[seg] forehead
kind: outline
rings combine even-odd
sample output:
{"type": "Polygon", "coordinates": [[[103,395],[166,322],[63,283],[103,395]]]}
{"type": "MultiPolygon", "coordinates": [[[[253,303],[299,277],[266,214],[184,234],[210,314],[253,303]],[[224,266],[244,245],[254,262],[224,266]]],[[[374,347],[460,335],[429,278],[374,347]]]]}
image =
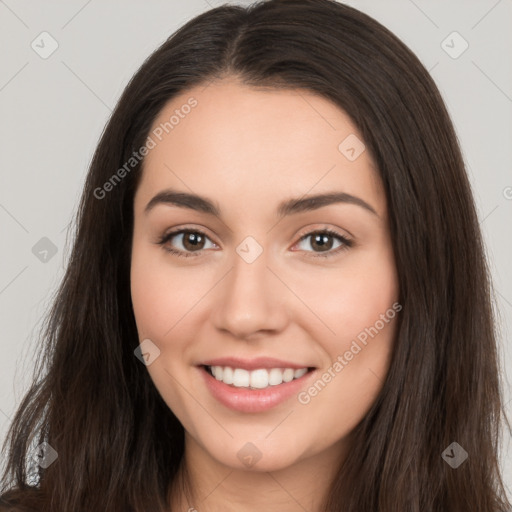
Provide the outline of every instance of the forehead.
{"type": "Polygon", "coordinates": [[[328,192],[334,189],[365,196],[380,213],[384,213],[385,206],[380,179],[368,151],[363,151],[355,160],[346,152],[347,144],[359,152],[364,144],[358,131],[346,113],[331,101],[313,93],[297,89],[256,88],[242,84],[235,79],[227,79],[187,90],[167,103],[153,123],[150,133],[155,145],[145,158],[143,174],[138,194],[147,197],[166,187],[180,188],[219,198],[219,202],[243,196],[246,200],[245,205],[263,206],[275,197],[276,202],[286,196],[328,192]]]}

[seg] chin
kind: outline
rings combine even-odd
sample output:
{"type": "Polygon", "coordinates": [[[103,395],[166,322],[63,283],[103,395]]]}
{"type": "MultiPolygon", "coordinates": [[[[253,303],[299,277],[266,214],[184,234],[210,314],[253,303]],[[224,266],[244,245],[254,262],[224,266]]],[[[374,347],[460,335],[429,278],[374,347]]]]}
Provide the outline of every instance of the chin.
{"type": "Polygon", "coordinates": [[[251,441],[244,439],[231,439],[223,446],[218,444],[210,447],[207,443],[205,447],[210,457],[219,463],[234,470],[242,470],[256,472],[261,472],[278,471],[289,467],[299,462],[305,457],[304,453],[299,451],[295,440],[293,440],[293,436],[287,437],[292,441],[289,446],[281,442],[273,442],[263,439],[251,441]]]}

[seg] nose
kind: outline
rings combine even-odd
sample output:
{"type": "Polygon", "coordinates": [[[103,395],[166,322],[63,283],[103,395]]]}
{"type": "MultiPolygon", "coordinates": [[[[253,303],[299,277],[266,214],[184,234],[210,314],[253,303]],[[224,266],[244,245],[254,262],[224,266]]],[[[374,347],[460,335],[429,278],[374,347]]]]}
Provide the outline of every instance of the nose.
{"type": "Polygon", "coordinates": [[[213,300],[215,304],[212,319],[217,329],[229,333],[237,339],[251,340],[277,333],[285,328],[289,320],[287,312],[287,303],[290,299],[285,286],[276,276],[276,272],[268,268],[268,263],[265,250],[257,259],[249,263],[237,254],[234,255],[232,268],[217,287],[218,291],[213,300]]]}

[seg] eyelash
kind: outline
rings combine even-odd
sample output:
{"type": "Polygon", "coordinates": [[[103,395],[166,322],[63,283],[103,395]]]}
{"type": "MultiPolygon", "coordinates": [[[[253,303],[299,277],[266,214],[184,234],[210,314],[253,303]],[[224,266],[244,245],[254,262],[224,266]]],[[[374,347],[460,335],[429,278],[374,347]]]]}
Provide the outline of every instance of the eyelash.
{"type": "MultiPolygon", "coordinates": [[[[314,235],[321,234],[326,234],[338,239],[343,244],[335,249],[327,251],[325,254],[319,253],[314,253],[311,257],[316,257],[325,258],[334,256],[343,251],[347,250],[353,246],[353,241],[340,234],[335,231],[328,229],[323,229],[321,230],[314,230],[302,236],[297,243],[314,235]]],[[[157,244],[162,245],[164,250],[179,257],[194,257],[199,256],[204,249],[196,252],[186,252],[165,246],[166,243],[178,234],[189,233],[199,234],[205,238],[209,238],[205,233],[197,229],[180,229],[165,234],[158,240],[157,244]]],[[[308,252],[315,252],[313,251],[305,251],[308,252]]]]}

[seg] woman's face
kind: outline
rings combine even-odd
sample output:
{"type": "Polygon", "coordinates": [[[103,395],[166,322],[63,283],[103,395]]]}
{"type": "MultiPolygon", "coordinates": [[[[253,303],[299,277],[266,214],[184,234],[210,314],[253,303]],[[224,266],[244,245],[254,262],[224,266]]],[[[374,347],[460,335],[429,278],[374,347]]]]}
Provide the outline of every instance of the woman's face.
{"type": "Polygon", "coordinates": [[[261,471],[278,470],[313,457],[339,457],[348,443],[348,435],[364,417],[380,391],[388,369],[399,310],[397,276],[388,226],[385,196],[378,174],[361,138],[346,114],[326,99],[300,90],[254,89],[230,79],[195,88],[171,100],[152,125],[142,178],[135,197],[131,277],[131,292],[138,331],[150,376],[160,394],[184,426],[188,445],[211,459],[231,467],[261,471]]]}

